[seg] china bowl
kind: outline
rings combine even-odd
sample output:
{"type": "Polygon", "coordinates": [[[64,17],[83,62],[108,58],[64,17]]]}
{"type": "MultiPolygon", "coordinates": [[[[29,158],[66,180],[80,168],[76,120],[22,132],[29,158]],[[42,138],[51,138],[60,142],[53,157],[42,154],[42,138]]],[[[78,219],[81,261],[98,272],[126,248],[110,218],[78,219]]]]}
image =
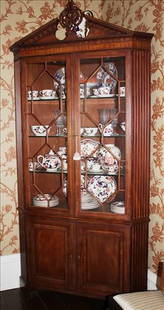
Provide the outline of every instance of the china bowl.
{"type": "Polygon", "coordinates": [[[83,131],[82,135],[85,136],[95,136],[97,134],[98,128],[94,127],[85,127],[84,129],[83,127],[83,131]]]}
{"type": "Polygon", "coordinates": [[[32,127],[31,125],[31,130],[35,136],[46,136],[47,133],[49,133],[50,129],[49,125],[43,125],[45,126],[41,125],[33,125],[32,127]]]}
{"type": "Polygon", "coordinates": [[[123,201],[116,201],[112,203],[111,204],[111,210],[113,213],[124,214],[125,212],[125,205],[123,201]]]}
{"type": "Polygon", "coordinates": [[[34,206],[43,207],[53,207],[58,205],[59,203],[59,199],[58,197],[54,195],[54,196],[49,195],[51,194],[45,194],[43,195],[39,194],[33,197],[33,204],[34,206]]]}

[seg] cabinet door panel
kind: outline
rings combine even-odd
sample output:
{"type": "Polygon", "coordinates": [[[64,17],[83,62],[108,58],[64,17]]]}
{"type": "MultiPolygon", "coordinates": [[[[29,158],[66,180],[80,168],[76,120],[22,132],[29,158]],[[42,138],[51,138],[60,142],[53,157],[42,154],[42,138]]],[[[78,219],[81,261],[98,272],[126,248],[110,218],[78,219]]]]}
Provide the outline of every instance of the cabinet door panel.
{"type": "Polygon", "coordinates": [[[45,285],[49,285],[53,288],[64,287],[68,285],[69,268],[69,257],[71,254],[71,244],[72,240],[73,228],[69,223],[56,223],[52,225],[47,224],[43,224],[33,223],[28,226],[29,232],[28,230],[29,235],[28,242],[29,250],[28,252],[30,253],[29,258],[30,259],[29,264],[30,272],[31,276],[30,276],[32,283],[36,283],[43,286],[45,285]]]}
{"type": "Polygon", "coordinates": [[[80,279],[79,284],[83,290],[89,290],[100,292],[106,294],[113,292],[117,292],[121,290],[122,286],[123,259],[123,236],[122,232],[117,232],[110,230],[105,230],[97,228],[92,228],[79,227],[79,234],[80,238],[79,245],[80,271],[80,279]]]}

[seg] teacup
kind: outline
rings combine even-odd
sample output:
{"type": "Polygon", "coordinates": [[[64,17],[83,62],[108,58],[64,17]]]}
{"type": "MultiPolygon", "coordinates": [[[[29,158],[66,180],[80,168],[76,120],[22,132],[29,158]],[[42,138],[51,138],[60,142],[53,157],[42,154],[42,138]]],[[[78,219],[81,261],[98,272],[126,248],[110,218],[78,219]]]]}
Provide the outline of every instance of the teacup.
{"type": "Polygon", "coordinates": [[[29,171],[33,171],[41,166],[40,165],[38,162],[36,162],[30,161],[29,164],[28,168],[29,166],[29,171]]]}
{"type": "Polygon", "coordinates": [[[59,151],[60,151],[64,154],[66,154],[67,150],[67,147],[63,146],[61,146],[60,148],[59,146],[59,151]]]}
{"type": "Polygon", "coordinates": [[[32,90],[28,91],[28,100],[39,100],[39,91],[35,90],[32,90]]]}
{"type": "Polygon", "coordinates": [[[95,136],[98,130],[98,128],[94,127],[85,127],[87,128],[83,128],[83,135],[88,136],[95,136]]]}
{"type": "Polygon", "coordinates": [[[103,132],[103,136],[108,136],[112,135],[114,130],[113,129],[113,124],[111,123],[109,124],[105,127],[105,128],[103,132]]]}
{"type": "Polygon", "coordinates": [[[120,87],[120,96],[124,97],[125,95],[125,87],[120,87]]]}
{"type": "Polygon", "coordinates": [[[49,125],[43,125],[45,126],[41,125],[35,125],[31,126],[31,129],[34,134],[34,135],[39,136],[46,136],[47,133],[49,133],[50,129],[49,125]]]}
{"type": "Polygon", "coordinates": [[[51,98],[50,99],[55,97],[56,93],[57,92],[51,89],[44,89],[40,91],[39,94],[41,99],[47,98],[51,98]]]}
{"type": "Polygon", "coordinates": [[[106,96],[110,95],[111,91],[111,87],[109,86],[105,86],[107,87],[103,87],[95,88],[93,90],[93,94],[96,96],[106,96]]]}

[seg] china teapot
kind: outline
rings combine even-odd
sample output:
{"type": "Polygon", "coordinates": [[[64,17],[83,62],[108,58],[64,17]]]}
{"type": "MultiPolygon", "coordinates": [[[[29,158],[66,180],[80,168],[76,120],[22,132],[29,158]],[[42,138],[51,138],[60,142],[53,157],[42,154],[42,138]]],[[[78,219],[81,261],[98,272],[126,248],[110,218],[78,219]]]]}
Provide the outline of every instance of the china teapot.
{"type": "Polygon", "coordinates": [[[50,149],[49,153],[48,153],[43,156],[44,155],[39,155],[37,156],[37,160],[42,167],[46,169],[46,170],[50,172],[55,171],[57,171],[61,166],[61,161],[59,157],[51,150],[50,149]]]}

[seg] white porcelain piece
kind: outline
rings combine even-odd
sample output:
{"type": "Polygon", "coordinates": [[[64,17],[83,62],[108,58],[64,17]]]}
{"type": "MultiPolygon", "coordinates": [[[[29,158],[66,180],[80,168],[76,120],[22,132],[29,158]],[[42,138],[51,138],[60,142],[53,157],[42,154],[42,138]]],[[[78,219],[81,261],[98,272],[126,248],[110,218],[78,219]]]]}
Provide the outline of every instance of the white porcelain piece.
{"type": "Polygon", "coordinates": [[[32,125],[31,127],[31,131],[33,132],[35,136],[46,136],[49,132],[51,127],[48,126],[50,125],[43,125],[45,126],[41,125],[32,125]]]}
{"type": "Polygon", "coordinates": [[[44,89],[39,92],[40,99],[54,99],[56,96],[56,91],[55,91],[51,89],[44,89]]]}
{"type": "Polygon", "coordinates": [[[59,203],[59,198],[56,196],[55,195],[53,196],[50,194],[39,194],[33,197],[33,204],[34,206],[43,207],[53,207],[58,205],[59,203]]]}
{"type": "Polygon", "coordinates": [[[31,161],[30,160],[29,164],[28,168],[29,166],[29,171],[33,171],[39,168],[40,166],[41,165],[37,162],[31,161]]]}
{"type": "Polygon", "coordinates": [[[29,92],[28,90],[28,95],[27,99],[30,100],[39,100],[39,91],[37,90],[30,90],[29,92]]]}
{"type": "Polygon", "coordinates": [[[120,87],[120,96],[123,97],[125,96],[125,93],[126,89],[123,85],[123,87],[120,87]]]}
{"type": "Polygon", "coordinates": [[[108,136],[112,135],[114,131],[113,124],[111,123],[109,124],[105,127],[103,132],[103,136],[108,136]]]}
{"type": "Polygon", "coordinates": [[[86,157],[91,155],[92,153],[92,157],[97,157],[97,153],[96,149],[98,148],[99,144],[99,142],[89,139],[85,139],[81,140],[81,156],[86,157]]]}
{"type": "Polygon", "coordinates": [[[87,188],[89,192],[90,192],[102,203],[103,203],[107,200],[115,193],[117,189],[117,185],[116,182],[113,177],[107,176],[94,176],[89,180],[87,188]]]}
{"type": "Polygon", "coordinates": [[[37,160],[40,164],[41,166],[47,170],[47,172],[54,172],[58,170],[61,166],[61,161],[59,157],[51,150],[50,150],[48,154],[42,155],[37,156],[37,160]]]}
{"type": "Polygon", "coordinates": [[[120,149],[113,144],[106,144],[105,147],[101,147],[99,150],[98,154],[98,158],[102,166],[102,169],[108,172],[108,173],[115,174],[118,172],[118,162],[121,158],[121,153],[120,149]]]}
{"type": "Polygon", "coordinates": [[[98,128],[96,127],[87,127],[83,128],[83,135],[86,136],[95,136],[97,134],[98,128]]]}
{"type": "Polygon", "coordinates": [[[122,201],[116,201],[112,203],[111,204],[111,211],[115,213],[122,214],[126,213],[125,212],[125,203],[122,201]]]}

